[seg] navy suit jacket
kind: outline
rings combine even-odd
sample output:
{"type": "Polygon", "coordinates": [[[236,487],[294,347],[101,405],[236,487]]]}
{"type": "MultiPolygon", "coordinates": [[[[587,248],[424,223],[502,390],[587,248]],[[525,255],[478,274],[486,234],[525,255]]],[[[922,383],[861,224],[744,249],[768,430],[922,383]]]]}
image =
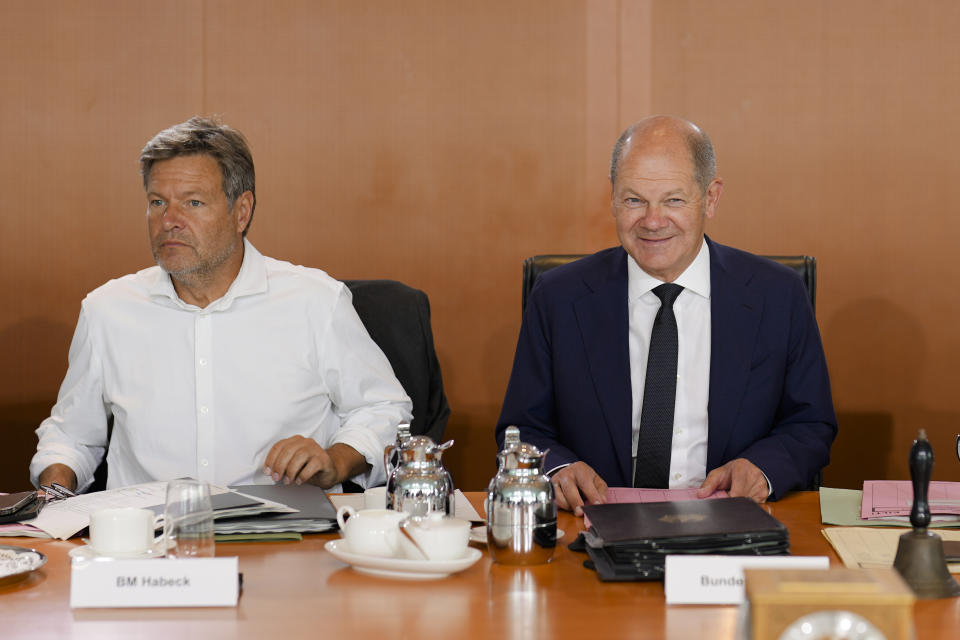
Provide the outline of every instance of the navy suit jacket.
{"type": "MultiPolygon", "coordinates": [[[[735,458],[746,458],[762,470],[771,483],[774,500],[794,488],[805,488],[829,459],[829,450],[837,430],[826,363],[819,332],[804,284],[794,271],[774,262],[707,240],[710,253],[711,291],[711,332],[707,472],[735,458]]],[[[505,426],[518,425],[522,440],[548,450],[547,469],[580,460],[590,465],[610,486],[632,486],[632,393],[628,346],[627,253],[617,246],[549,271],[538,277],[525,310],[513,368],[497,429],[497,441],[501,447],[505,426]]]]}

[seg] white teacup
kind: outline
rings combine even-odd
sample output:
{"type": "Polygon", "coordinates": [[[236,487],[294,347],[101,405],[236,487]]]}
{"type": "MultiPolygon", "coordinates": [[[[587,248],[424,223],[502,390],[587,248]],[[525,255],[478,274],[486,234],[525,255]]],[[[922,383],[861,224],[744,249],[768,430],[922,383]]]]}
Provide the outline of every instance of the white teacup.
{"type": "Polygon", "coordinates": [[[399,533],[398,524],[407,517],[405,513],[384,509],[365,509],[358,512],[349,505],[344,505],[337,511],[337,519],[342,535],[353,552],[364,555],[384,557],[396,557],[399,553],[399,533]]]}
{"type": "Polygon", "coordinates": [[[435,513],[423,518],[411,518],[402,525],[404,529],[415,540],[416,546],[405,537],[401,536],[401,546],[407,558],[423,560],[425,555],[427,560],[438,561],[458,559],[464,557],[469,541],[471,523],[466,520],[435,513]]]}
{"type": "Polygon", "coordinates": [[[97,554],[112,556],[131,556],[143,554],[153,549],[154,541],[154,527],[155,517],[153,512],[147,509],[129,508],[112,508],[95,511],[91,514],[89,524],[89,545],[97,554]]]}
{"type": "Polygon", "coordinates": [[[382,509],[386,508],[386,489],[385,485],[380,487],[374,487],[364,491],[364,506],[365,510],[378,509],[382,509]]]}

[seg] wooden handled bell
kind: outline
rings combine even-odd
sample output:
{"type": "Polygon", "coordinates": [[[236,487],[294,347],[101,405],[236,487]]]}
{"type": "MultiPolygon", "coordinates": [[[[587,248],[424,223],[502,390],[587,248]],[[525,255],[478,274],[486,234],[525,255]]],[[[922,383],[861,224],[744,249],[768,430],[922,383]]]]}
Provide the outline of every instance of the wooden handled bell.
{"type": "Polygon", "coordinates": [[[894,567],[909,585],[919,599],[928,599],[960,596],[960,586],[948,571],[941,538],[927,530],[931,518],[928,490],[933,467],[933,450],[922,428],[911,448],[909,461],[913,490],[913,501],[910,518],[913,530],[900,536],[894,567]]]}

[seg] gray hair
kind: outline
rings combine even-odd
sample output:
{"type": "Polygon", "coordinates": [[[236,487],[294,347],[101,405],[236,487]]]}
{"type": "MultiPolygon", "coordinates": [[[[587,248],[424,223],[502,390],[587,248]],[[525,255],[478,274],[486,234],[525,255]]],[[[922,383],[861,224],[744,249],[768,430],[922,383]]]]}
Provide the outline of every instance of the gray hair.
{"type": "Polygon", "coordinates": [[[154,162],[181,156],[198,155],[209,155],[217,161],[222,175],[222,188],[231,208],[239,196],[249,190],[253,196],[253,205],[251,209],[251,218],[243,232],[244,237],[251,223],[256,203],[254,165],[249,147],[243,134],[213,118],[195,116],[183,123],[175,125],[156,134],[144,147],[139,157],[140,171],[146,189],[154,162]]]}
{"type": "MultiPolygon", "coordinates": [[[[702,130],[691,123],[686,123],[690,125],[684,135],[691,156],[693,168],[693,178],[700,187],[704,194],[716,175],[716,162],[715,151],[708,135],[702,130]]],[[[648,126],[649,118],[636,123],[627,128],[620,136],[615,143],[611,157],[610,174],[611,185],[615,184],[621,160],[633,134],[642,126],[648,126]]]]}

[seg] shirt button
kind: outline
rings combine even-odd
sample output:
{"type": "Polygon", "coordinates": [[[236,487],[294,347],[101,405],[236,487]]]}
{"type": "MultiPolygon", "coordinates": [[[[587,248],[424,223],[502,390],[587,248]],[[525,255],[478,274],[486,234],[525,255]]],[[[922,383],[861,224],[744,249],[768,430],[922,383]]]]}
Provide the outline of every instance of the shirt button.
{"type": "Polygon", "coordinates": [[[678,473],[676,473],[674,477],[678,480],[682,478],[682,474],[678,473]]]}
{"type": "Polygon", "coordinates": [[[203,467],[207,467],[209,464],[208,460],[206,459],[202,459],[200,462],[203,467]]]}
{"type": "Polygon", "coordinates": [[[209,411],[208,407],[204,406],[203,405],[200,409],[201,414],[207,414],[209,411]]]}
{"type": "Polygon", "coordinates": [[[202,358],[199,360],[199,364],[202,366],[206,366],[207,362],[207,360],[202,358]]]}

